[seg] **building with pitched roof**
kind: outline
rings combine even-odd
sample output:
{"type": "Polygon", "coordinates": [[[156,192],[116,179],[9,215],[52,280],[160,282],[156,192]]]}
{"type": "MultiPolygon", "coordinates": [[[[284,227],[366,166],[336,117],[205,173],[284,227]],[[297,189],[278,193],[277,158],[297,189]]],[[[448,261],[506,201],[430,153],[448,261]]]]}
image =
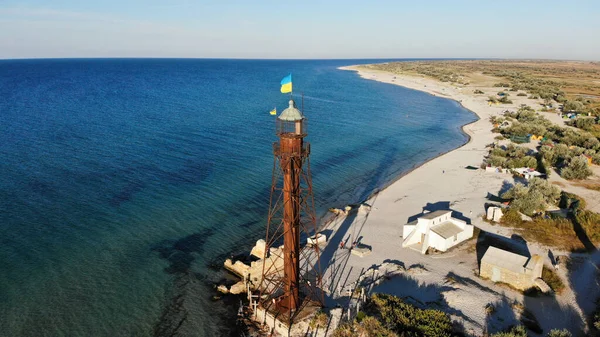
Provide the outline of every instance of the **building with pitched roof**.
{"type": "Polygon", "coordinates": [[[525,290],[536,286],[536,280],[542,277],[543,263],[543,259],[538,254],[531,257],[521,255],[495,247],[489,246],[480,262],[480,276],[491,280],[494,282],[502,282],[510,285],[520,290],[525,290]]]}

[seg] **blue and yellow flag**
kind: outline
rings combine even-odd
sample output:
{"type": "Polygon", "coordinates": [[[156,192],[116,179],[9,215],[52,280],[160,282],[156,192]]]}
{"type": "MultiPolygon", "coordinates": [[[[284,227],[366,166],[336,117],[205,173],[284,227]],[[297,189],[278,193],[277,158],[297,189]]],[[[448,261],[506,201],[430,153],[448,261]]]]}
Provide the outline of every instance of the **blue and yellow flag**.
{"type": "Polygon", "coordinates": [[[292,91],[292,76],[291,72],[288,76],[284,77],[281,81],[281,93],[291,93],[292,91]]]}
{"type": "Polygon", "coordinates": [[[274,108],[274,109],[270,111],[270,115],[276,115],[277,113],[276,108],[274,108]]]}

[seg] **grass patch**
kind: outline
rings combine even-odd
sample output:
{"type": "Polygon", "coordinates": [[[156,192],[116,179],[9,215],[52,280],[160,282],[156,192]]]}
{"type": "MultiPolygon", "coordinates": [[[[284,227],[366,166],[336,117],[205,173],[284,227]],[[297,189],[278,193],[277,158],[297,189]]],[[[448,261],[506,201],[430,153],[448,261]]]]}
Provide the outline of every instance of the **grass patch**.
{"type": "Polygon", "coordinates": [[[574,185],[588,189],[600,192],[600,183],[596,182],[586,181],[577,181],[579,182],[575,182],[574,185]]]}
{"type": "Polygon", "coordinates": [[[535,218],[531,221],[523,221],[517,213],[508,211],[502,218],[501,225],[514,228],[525,240],[540,243],[547,246],[554,247],[570,251],[579,251],[585,248],[574,231],[574,227],[571,219],[545,219],[540,217],[535,218]]]}
{"type": "Polygon", "coordinates": [[[561,279],[556,273],[555,271],[545,266],[543,268],[542,275],[542,279],[555,293],[560,294],[565,288],[565,286],[561,279]]]}

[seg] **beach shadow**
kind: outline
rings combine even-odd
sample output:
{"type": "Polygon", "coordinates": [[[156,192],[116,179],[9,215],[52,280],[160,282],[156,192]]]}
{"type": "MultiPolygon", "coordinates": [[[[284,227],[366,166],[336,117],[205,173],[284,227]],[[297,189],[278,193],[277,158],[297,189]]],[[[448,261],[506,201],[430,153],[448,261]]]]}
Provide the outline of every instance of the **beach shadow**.
{"type": "Polygon", "coordinates": [[[377,280],[373,280],[365,279],[360,286],[371,288],[370,294],[378,293],[394,295],[400,298],[405,302],[421,309],[436,309],[476,325],[478,324],[461,311],[451,307],[444,297],[443,293],[456,291],[459,289],[448,285],[441,286],[436,284],[428,284],[420,282],[416,279],[404,273],[400,273],[392,276],[377,280]],[[370,287],[372,281],[375,285],[370,287]]]}
{"type": "Polygon", "coordinates": [[[493,334],[508,330],[512,327],[520,324],[520,322],[516,316],[513,309],[513,303],[507,298],[503,296],[500,300],[488,304],[485,309],[486,310],[486,314],[484,335],[493,334]]]}
{"type": "Polygon", "coordinates": [[[581,242],[587,251],[592,253],[598,250],[597,249],[597,248],[591,240],[587,234],[586,230],[583,227],[578,220],[576,215],[572,211],[569,215],[572,221],[574,231],[578,238],[581,242]]]}
{"type": "Polygon", "coordinates": [[[386,259],[382,262],[385,263],[389,263],[394,264],[405,270],[406,270],[406,266],[405,266],[404,262],[396,259],[386,259]]]}
{"type": "Polygon", "coordinates": [[[333,264],[336,269],[330,275],[330,279],[335,280],[343,271],[347,262],[347,256],[342,264],[341,261],[335,261],[335,265],[332,260],[336,252],[339,251],[347,252],[348,258],[351,251],[344,248],[344,250],[340,249],[340,245],[343,241],[346,248],[347,246],[347,242],[350,238],[345,235],[357,216],[357,212],[355,211],[348,214],[342,221],[338,228],[329,239],[326,246],[321,252],[319,257],[320,265],[322,269],[322,275],[324,275],[333,264]]]}
{"type": "Polygon", "coordinates": [[[492,246],[517,254],[522,255],[527,257],[531,257],[528,246],[524,240],[516,240],[492,233],[481,230],[477,239],[476,246],[476,250],[478,266],[480,266],[481,259],[489,247],[492,246]]]}
{"type": "Polygon", "coordinates": [[[600,251],[596,251],[591,254],[586,254],[576,253],[568,255],[557,256],[560,265],[560,269],[566,269],[566,277],[575,298],[576,305],[584,314],[590,329],[589,335],[593,335],[600,336],[600,331],[594,328],[592,320],[594,312],[597,310],[600,299],[600,251]]]}
{"type": "Polygon", "coordinates": [[[422,212],[418,214],[413,215],[408,218],[407,223],[414,222],[412,221],[417,221],[418,218],[422,217],[428,213],[440,210],[448,210],[452,212],[451,217],[464,221],[468,224],[471,224],[471,219],[463,215],[463,213],[454,210],[450,208],[450,201],[440,201],[433,203],[428,203],[422,208],[422,212]]]}
{"type": "Polygon", "coordinates": [[[470,278],[461,276],[456,274],[450,271],[445,277],[445,282],[452,285],[457,284],[467,287],[473,287],[481,291],[489,293],[495,295],[501,295],[496,291],[488,287],[482,285],[478,282],[470,278]]]}
{"type": "Polygon", "coordinates": [[[513,187],[514,187],[514,184],[507,180],[504,180],[502,185],[498,193],[498,196],[500,196],[509,190],[513,187]]]}
{"type": "Polygon", "coordinates": [[[524,296],[523,303],[523,308],[520,313],[520,322],[529,330],[535,333],[540,334],[548,333],[551,329],[566,329],[571,332],[574,336],[579,336],[584,330],[584,322],[576,310],[569,304],[560,304],[554,294],[549,295],[531,296],[524,296]],[[550,314],[554,311],[554,315],[550,314]]]}

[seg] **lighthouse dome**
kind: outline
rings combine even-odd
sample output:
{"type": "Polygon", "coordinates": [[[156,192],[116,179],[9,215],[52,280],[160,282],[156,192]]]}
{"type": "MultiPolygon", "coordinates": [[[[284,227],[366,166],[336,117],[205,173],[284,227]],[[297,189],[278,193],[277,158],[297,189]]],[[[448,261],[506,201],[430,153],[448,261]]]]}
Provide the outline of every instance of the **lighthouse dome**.
{"type": "Polygon", "coordinates": [[[282,111],[282,112],[278,117],[279,120],[286,121],[298,121],[303,119],[304,117],[301,111],[297,109],[294,100],[290,100],[289,103],[289,107],[282,111]]]}

